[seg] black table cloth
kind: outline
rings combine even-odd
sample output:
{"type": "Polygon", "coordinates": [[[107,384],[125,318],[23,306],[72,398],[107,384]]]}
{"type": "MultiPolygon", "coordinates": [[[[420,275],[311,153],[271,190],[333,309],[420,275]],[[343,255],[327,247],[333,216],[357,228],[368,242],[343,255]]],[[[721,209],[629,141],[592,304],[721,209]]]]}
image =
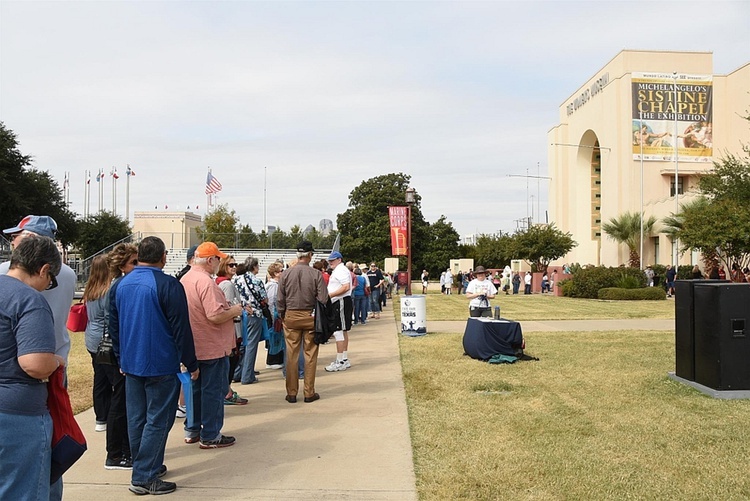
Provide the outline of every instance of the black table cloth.
{"type": "Polygon", "coordinates": [[[523,338],[520,323],[506,319],[494,320],[490,319],[468,318],[464,334],[463,343],[465,353],[475,359],[486,360],[497,354],[515,356],[518,349],[522,348],[523,338]]]}

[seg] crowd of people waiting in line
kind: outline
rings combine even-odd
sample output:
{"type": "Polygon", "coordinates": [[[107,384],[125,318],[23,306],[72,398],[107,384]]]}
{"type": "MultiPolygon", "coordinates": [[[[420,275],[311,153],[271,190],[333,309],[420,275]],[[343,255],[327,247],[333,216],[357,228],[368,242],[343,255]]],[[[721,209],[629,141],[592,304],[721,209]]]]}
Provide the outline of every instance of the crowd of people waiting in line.
{"type": "MultiPolygon", "coordinates": [[[[484,270],[483,274],[494,287],[507,295],[511,294],[519,294],[521,283],[524,284],[524,294],[532,294],[532,273],[528,271],[524,273],[511,271],[510,267],[506,266],[502,271],[496,270],[493,275],[490,270],[480,267],[484,270]]],[[[476,279],[479,273],[475,269],[464,272],[459,270],[455,275],[448,269],[440,274],[439,282],[442,294],[450,295],[455,286],[459,295],[467,293],[469,284],[476,279]]],[[[551,274],[544,273],[541,280],[541,293],[552,293],[557,279],[557,270],[553,270],[551,274]]],[[[422,286],[422,294],[426,294],[429,283],[429,274],[428,270],[423,270],[420,279],[422,286]]]]}
{"type": "MultiPolygon", "coordinates": [[[[321,398],[314,388],[319,344],[314,343],[314,310],[317,302],[331,301],[338,329],[334,333],[337,355],[324,370],[335,373],[350,369],[348,331],[355,325],[378,319],[393,287],[393,279],[373,262],[368,267],[344,262],[341,253],[334,250],[327,259],[311,263],[314,251],[311,242],[300,242],[293,262],[269,264],[262,281],[258,260],[251,256],[240,264],[210,241],[189,249],[187,266],[174,278],[163,272],[168,252],[162,239],[147,236],[137,246],[126,242],[93,259],[83,298],[89,318],[83,339],[92,359],[95,431],[106,432],[105,470],[132,470],[129,490],[136,494],[165,494],[175,491],[176,483],[161,480],[168,473],[164,458],[167,436],[176,418],[184,418],[184,442],[207,450],[232,446],[236,438],[222,433],[225,405],[245,405],[249,402],[232,389],[231,383],[252,384],[258,381],[255,365],[259,342],[266,339],[266,369],[283,370],[287,403],[296,404],[300,380],[304,380],[304,403],[311,403],[321,398]],[[118,365],[99,363],[95,355],[102,338],[110,337],[118,365]],[[184,388],[189,388],[193,408],[185,408],[184,388]],[[180,384],[180,374],[191,383],[180,384]]],[[[66,368],[71,342],[65,325],[75,289],[76,274],[63,263],[55,240],[57,225],[49,216],[29,216],[7,231],[13,248],[11,260],[0,265],[0,293],[5,299],[0,309],[0,453],[3,473],[0,483],[0,499],[62,499],[62,478],[50,486],[50,443],[52,423],[47,405],[46,378],[59,368],[66,368]]]]}

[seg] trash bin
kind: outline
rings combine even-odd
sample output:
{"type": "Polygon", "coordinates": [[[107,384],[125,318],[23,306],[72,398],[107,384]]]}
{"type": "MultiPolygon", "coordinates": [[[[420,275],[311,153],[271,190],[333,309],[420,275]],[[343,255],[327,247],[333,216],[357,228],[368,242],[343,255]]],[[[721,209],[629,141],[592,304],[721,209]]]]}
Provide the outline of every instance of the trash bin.
{"type": "Polygon", "coordinates": [[[421,336],[427,334],[426,323],[426,296],[422,295],[411,295],[409,296],[401,296],[401,334],[409,336],[421,336]]]}

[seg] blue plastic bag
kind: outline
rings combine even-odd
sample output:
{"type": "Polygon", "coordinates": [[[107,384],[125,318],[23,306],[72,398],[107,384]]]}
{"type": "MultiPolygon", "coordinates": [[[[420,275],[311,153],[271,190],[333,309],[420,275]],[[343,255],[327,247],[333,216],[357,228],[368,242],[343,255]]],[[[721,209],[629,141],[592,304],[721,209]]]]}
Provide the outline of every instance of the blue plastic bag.
{"type": "Polygon", "coordinates": [[[181,372],[177,374],[182,386],[186,410],[187,427],[191,428],[194,424],[194,410],[192,386],[193,382],[189,372],[181,372]]]}

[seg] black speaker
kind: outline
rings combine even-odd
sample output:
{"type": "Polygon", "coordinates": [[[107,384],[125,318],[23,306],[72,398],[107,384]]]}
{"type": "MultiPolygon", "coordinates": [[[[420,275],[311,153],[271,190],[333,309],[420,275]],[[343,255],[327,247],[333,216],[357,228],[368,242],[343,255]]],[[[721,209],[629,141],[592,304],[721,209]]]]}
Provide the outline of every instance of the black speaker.
{"type": "Polygon", "coordinates": [[[750,321],[750,283],[696,283],[694,288],[695,348],[695,382],[717,390],[750,390],[750,321]]]}
{"type": "Polygon", "coordinates": [[[676,280],[675,285],[675,374],[680,377],[695,382],[695,321],[694,314],[695,310],[694,291],[695,285],[705,283],[729,283],[729,281],[705,280],[676,280]]]}

